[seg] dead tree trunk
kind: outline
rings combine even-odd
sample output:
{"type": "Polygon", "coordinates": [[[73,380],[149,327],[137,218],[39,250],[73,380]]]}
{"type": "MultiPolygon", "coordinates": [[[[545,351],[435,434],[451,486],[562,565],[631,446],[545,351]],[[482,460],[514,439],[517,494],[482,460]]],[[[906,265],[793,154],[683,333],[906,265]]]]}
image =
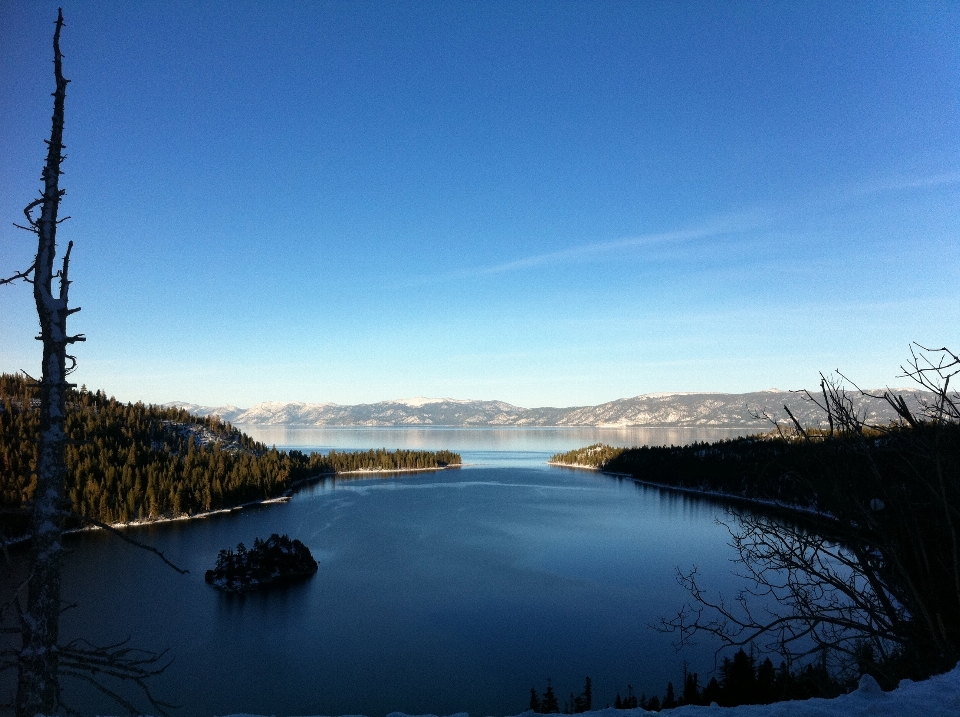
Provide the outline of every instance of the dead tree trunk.
{"type": "MultiPolygon", "coordinates": [[[[66,379],[76,366],[75,358],[66,352],[71,344],[85,340],[82,335],[68,335],[66,319],[80,308],[68,308],[70,241],[57,270],[56,265],[56,236],[60,200],[65,192],[59,188],[60,166],[65,158],[63,141],[65,91],[68,81],[63,76],[59,41],[63,23],[62,12],[58,14],[53,42],[56,87],[48,153],[42,175],[42,195],[24,208],[27,226],[16,225],[37,235],[39,248],[30,267],[0,280],[0,286],[23,280],[33,286],[43,348],[40,388],[40,429],[38,438],[37,481],[32,504],[32,551],[29,574],[9,605],[20,622],[16,628],[2,628],[3,632],[19,632],[20,647],[0,650],[0,670],[17,667],[18,675],[15,710],[17,717],[34,717],[39,714],[53,714],[60,708],[76,714],[61,698],[61,676],[89,683],[133,714],[142,713],[126,697],[101,682],[105,679],[134,683],[160,715],[171,705],[153,697],[145,681],[167,669],[166,651],[156,653],[127,646],[127,640],[100,647],[78,638],[62,646],[58,642],[61,607],[62,520],[68,516],[119,534],[114,528],[84,516],[72,514],[65,498],[68,394],[73,385],[66,379]]],[[[157,554],[166,563],[183,574],[160,551],[120,534],[125,540],[157,554]]]]}
{"type": "Polygon", "coordinates": [[[21,615],[22,646],[20,651],[16,711],[18,717],[33,717],[38,713],[52,714],[58,704],[58,631],[61,608],[62,504],[66,470],[65,462],[67,394],[70,387],[67,376],[76,362],[66,351],[70,344],[84,340],[83,336],[69,336],[66,326],[68,316],[80,308],[68,309],[68,271],[72,242],[68,244],[60,269],[55,271],[57,225],[60,200],[64,193],[59,187],[60,167],[64,158],[63,149],[64,104],[67,81],[63,76],[59,41],[64,18],[59,12],[53,41],[56,84],[51,136],[48,142],[48,153],[42,175],[43,195],[26,207],[27,228],[38,236],[38,247],[34,265],[19,277],[32,282],[40,326],[40,340],[43,346],[41,384],[41,422],[32,524],[32,558],[25,611],[21,615]],[[34,210],[40,206],[40,218],[34,218],[34,210]]]}

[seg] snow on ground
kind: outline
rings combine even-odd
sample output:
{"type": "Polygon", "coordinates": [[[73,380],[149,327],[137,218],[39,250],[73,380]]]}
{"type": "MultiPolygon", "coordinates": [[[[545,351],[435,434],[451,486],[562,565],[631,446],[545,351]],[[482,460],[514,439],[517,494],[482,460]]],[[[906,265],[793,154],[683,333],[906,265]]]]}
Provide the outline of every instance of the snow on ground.
{"type": "MultiPolygon", "coordinates": [[[[815,698],[810,700],[782,702],[769,705],[748,705],[730,708],[694,706],[686,706],[659,713],[648,712],[642,709],[622,710],[608,709],[584,713],[584,717],[641,717],[656,714],[673,717],[957,717],[960,713],[960,664],[951,671],[922,682],[902,681],[895,691],[883,693],[874,679],[866,675],[861,679],[858,690],[834,699],[815,698]]],[[[409,717],[396,711],[386,717],[409,717]]],[[[459,713],[450,717],[468,717],[467,713],[459,713]]],[[[533,717],[534,713],[526,712],[523,717],[533,717]]],[[[231,717],[253,717],[248,715],[235,715],[231,717]]],[[[419,717],[435,717],[433,714],[419,717]]]]}

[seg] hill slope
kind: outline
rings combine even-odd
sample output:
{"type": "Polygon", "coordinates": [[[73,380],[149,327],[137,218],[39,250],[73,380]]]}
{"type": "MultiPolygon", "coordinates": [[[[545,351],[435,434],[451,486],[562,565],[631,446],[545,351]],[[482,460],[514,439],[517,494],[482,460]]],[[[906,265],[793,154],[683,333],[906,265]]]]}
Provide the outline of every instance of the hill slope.
{"type": "MultiPolygon", "coordinates": [[[[447,451],[379,450],[304,454],[298,451],[279,451],[257,442],[215,415],[196,416],[181,408],[121,403],[101,392],[73,391],[68,398],[67,432],[71,440],[66,450],[67,478],[64,492],[73,514],[104,523],[113,523],[181,517],[274,498],[284,494],[298,481],[317,475],[361,471],[387,471],[434,468],[460,464],[460,456],[447,451]]],[[[26,529],[26,516],[17,512],[31,499],[36,486],[35,473],[39,424],[36,390],[23,377],[0,373],[0,533],[8,537],[22,535],[26,529]]]]}

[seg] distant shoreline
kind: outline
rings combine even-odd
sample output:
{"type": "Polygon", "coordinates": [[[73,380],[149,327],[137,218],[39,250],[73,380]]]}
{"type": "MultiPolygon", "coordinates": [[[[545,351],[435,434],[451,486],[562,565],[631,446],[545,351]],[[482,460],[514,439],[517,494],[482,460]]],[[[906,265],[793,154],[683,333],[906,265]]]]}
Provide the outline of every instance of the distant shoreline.
{"type": "Polygon", "coordinates": [[[282,429],[307,429],[314,430],[339,429],[368,429],[372,430],[395,429],[452,429],[461,430],[494,429],[498,430],[511,429],[534,430],[544,429],[553,430],[561,429],[568,430],[601,429],[605,430],[638,429],[673,430],[684,429],[733,431],[752,430],[758,426],[751,424],[719,426],[704,424],[688,424],[680,425],[658,424],[528,424],[443,424],[421,423],[390,424],[386,423],[368,424],[326,424],[290,423],[231,423],[235,428],[282,429]]]}

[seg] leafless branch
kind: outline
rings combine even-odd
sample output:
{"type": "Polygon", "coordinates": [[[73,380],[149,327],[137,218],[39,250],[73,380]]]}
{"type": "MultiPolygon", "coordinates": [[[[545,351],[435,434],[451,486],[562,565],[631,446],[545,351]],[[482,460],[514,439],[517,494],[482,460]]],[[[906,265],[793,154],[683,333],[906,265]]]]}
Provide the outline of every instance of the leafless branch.
{"type": "Polygon", "coordinates": [[[32,278],[35,267],[35,263],[25,270],[17,272],[11,276],[6,278],[0,279],[0,285],[9,284],[21,280],[32,284],[32,278]]]}
{"type": "Polygon", "coordinates": [[[805,440],[810,440],[808,434],[786,404],[784,404],[783,407],[791,421],[798,436],[802,437],[805,440]]]}
{"type": "Polygon", "coordinates": [[[32,210],[36,207],[43,204],[46,200],[46,196],[41,196],[26,206],[23,210],[23,212],[30,226],[36,229],[39,220],[35,220],[32,215],[32,210]]]}
{"type": "Polygon", "coordinates": [[[836,380],[821,375],[820,391],[799,391],[826,415],[825,431],[803,427],[789,407],[783,406],[794,430],[788,435],[777,421],[762,413],[777,429],[778,437],[802,450],[803,459],[782,476],[799,484],[798,501],[815,512],[802,519],[803,528],[781,521],[738,512],[730,537],[747,587],[727,601],[707,594],[695,569],[677,575],[693,601],[672,617],[661,619],[657,629],[677,633],[679,644],[687,644],[699,633],[712,635],[731,648],[759,643],[790,661],[830,653],[839,664],[856,665],[866,644],[877,657],[872,669],[892,679],[898,669],[925,676],[960,657],[960,427],[960,396],[949,386],[960,370],[960,356],[946,348],[930,349],[917,344],[911,347],[911,360],[902,372],[925,392],[919,395],[920,409],[912,409],[902,394],[888,389],[879,395],[867,392],[838,371],[836,380]],[[869,422],[867,411],[852,399],[856,396],[884,399],[895,411],[899,421],[882,425],[869,422]],[[852,396],[843,385],[854,386],[852,396]]]}
{"type": "MultiPolygon", "coordinates": [[[[103,681],[104,677],[123,682],[130,682],[136,685],[149,702],[160,714],[167,715],[166,710],[177,706],[156,698],[150,691],[147,680],[163,673],[172,663],[172,659],[167,659],[167,649],[159,653],[128,647],[129,638],[121,642],[105,646],[96,646],[85,640],[75,640],[59,648],[58,652],[61,674],[88,683],[123,707],[132,715],[142,714],[135,704],[116,691],[106,686],[103,681]]],[[[67,707],[59,697],[61,706],[67,707]]]]}
{"type": "Polygon", "coordinates": [[[760,642],[763,649],[777,652],[789,664],[829,651],[853,657],[864,640],[870,642],[881,655],[891,654],[898,644],[891,636],[891,623],[902,620],[902,612],[882,589],[880,598],[866,587],[867,578],[858,570],[859,563],[841,544],[828,542],[813,532],[747,513],[733,513],[736,528],[730,528],[731,541],[741,557],[737,561],[748,584],[729,602],[720,597],[712,598],[700,584],[696,568],[686,574],[678,569],[678,581],[689,593],[695,604],[685,606],[673,618],[663,618],[654,629],[678,634],[678,646],[691,643],[698,633],[712,635],[722,641],[720,650],[730,647],[744,647],[760,642]]]}
{"type": "MultiPolygon", "coordinates": [[[[68,290],[70,283],[68,279],[69,262],[73,247],[72,239],[68,244],[62,263],[62,267],[59,273],[60,283],[60,299],[66,305],[68,294],[68,290]]],[[[80,309],[74,309],[68,313],[74,313],[80,309]]]]}
{"type": "Polygon", "coordinates": [[[162,551],[154,547],[131,538],[127,533],[111,525],[83,515],[68,511],[64,511],[63,516],[77,519],[89,525],[105,530],[124,541],[144,550],[155,554],[166,564],[180,574],[188,574],[189,570],[181,568],[169,560],[162,551]]]}

